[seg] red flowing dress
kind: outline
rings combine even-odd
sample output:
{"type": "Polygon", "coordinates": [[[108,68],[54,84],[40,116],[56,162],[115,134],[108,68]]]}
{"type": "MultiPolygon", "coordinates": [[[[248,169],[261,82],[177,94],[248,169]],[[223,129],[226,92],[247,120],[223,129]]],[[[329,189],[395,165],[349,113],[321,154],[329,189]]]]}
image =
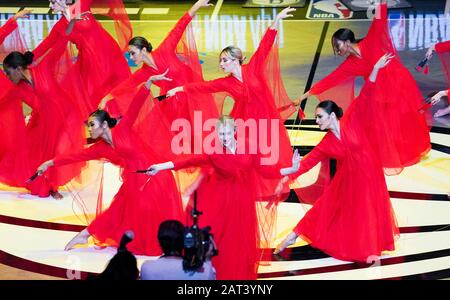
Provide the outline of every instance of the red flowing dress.
{"type": "Polygon", "coordinates": [[[220,254],[212,259],[219,280],[253,280],[257,278],[257,262],[261,259],[260,242],[268,241],[273,219],[275,206],[266,207],[265,203],[257,200],[258,194],[256,184],[257,174],[272,178],[281,178],[278,169],[261,165],[259,155],[241,154],[233,154],[224,149],[212,155],[195,155],[174,161],[175,170],[196,166],[209,166],[211,170],[202,181],[197,191],[197,208],[204,213],[199,218],[199,227],[210,226],[220,254]],[[260,224],[266,224],[262,227],[260,232],[260,224]]]}
{"type": "MultiPolygon", "coordinates": [[[[128,79],[110,92],[115,101],[109,101],[117,104],[120,111],[125,111],[129,103],[140,84],[148,80],[151,76],[163,73],[168,69],[167,77],[173,81],[158,81],[153,83],[160,88],[160,95],[164,95],[168,90],[188,83],[202,81],[203,77],[193,36],[189,24],[193,18],[186,12],[158,47],[151,52],[152,57],[157,67],[156,69],[145,64],[128,79]]],[[[211,95],[202,93],[179,93],[174,97],[166,99],[160,102],[156,100],[147,102],[140,115],[138,121],[139,130],[145,140],[152,139],[153,147],[157,144],[160,149],[159,153],[166,153],[166,160],[174,159],[175,155],[171,148],[171,141],[174,135],[178,133],[177,129],[171,130],[172,122],[178,119],[186,120],[191,124],[190,139],[190,151],[194,150],[195,139],[202,145],[203,137],[210,132],[194,131],[194,113],[201,113],[203,121],[218,117],[217,108],[211,95]]],[[[197,153],[201,153],[201,147],[197,153]]],[[[203,125],[200,119],[199,124],[203,125]]]]}
{"type": "MultiPolygon", "coordinates": [[[[184,91],[189,93],[193,92],[202,93],[210,93],[227,92],[234,100],[234,105],[230,114],[234,119],[241,119],[245,121],[251,120],[255,120],[258,125],[259,137],[263,134],[265,140],[277,157],[276,164],[281,167],[289,165],[292,154],[292,150],[289,137],[283,122],[296,110],[289,98],[288,98],[281,80],[279,71],[277,49],[274,44],[278,30],[268,29],[261,40],[258,48],[252,57],[248,64],[242,65],[242,82],[232,75],[222,78],[209,81],[184,85],[184,91]],[[271,120],[277,120],[278,130],[272,131],[271,120]],[[261,120],[267,120],[267,126],[259,126],[261,120]],[[272,138],[274,132],[273,138],[277,139],[278,148],[272,138]]],[[[262,196],[269,196],[273,194],[274,188],[278,182],[267,180],[260,178],[260,183],[262,196]]],[[[264,139],[246,136],[258,144],[258,153],[262,154],[261,144],[264,139]]]]}
{"type": "MultiPolygon", "coordinates": [[[[17,148],[18,143],[24,144],[25,140],[25,125],[21,102],[18,98],[14,96],[12,92],[14,85],[4,73],[0,70],[0,131],[2,134],[2,142],[0,145],[0,161],[2,160],[3,156],[17,148]]],[[[15,20],[9,19],[0,29],[0,45],[2,45],[5,40],[13,31],[17,29],[17,24],[15,20]]]]}
{"type": "Polygon", "coordinates": [[[409,166],[418,162],[422,156],[430,150],[430,138],[425,116],[418,111],[423,104],[423,98],[417,85],[411,74],[402,64],[389,36],[387,20],[387,4],[381,4],[378,8],[380,17],[374,19],[366,37],[358,43],[361,54],[361,58],[351,55],[334,71],[314,85],[310,90],[310,94],[318,96],[320,100],[332,99],[345,108],[353,98],[353,84],[356,76],[362,76],[367,80],[373,69],[374,64],[378,61],[381,56],[387,53],[391,53],[396,55],[389,65],[379,71],[374,95],[366,102],[359,101],[362,113],[359,117],[363,118],[362,126],[366,134],[371,137],[372,144],[380,158],[387,175],[398,174],[405,166],[409,166]],[[338,99],[342,96],[347,99],[338,99]]]}
{"type": "MultiPolygon", "coordinates": [[[[33,66],[28,67],[31,74],[31,82],[22,80],[16,85],[7,82],[8,93],[0,100],[4,106],[1,113],[8,113],[8,117],[0,122],[5,129],[5,145],[10,149],[4,152],[0,162],[0,181],[5,184],[18,187],[26,187],[32,194],[45,197],[79,174],[82,164],[78,164],[58,170],[50,169],[47,174],[29,183],[25,182],[36,170],[41,163],[56,155],[82,148],[85,138],[80,115],[71,97],[61,90],[51,75],[54,70],[55,57],[61,53],[56,48],[47,53],[46,57],[33,66]],[[25,126],[22,109],[22,101],[33,109],[28,122],[25,126]],[[14,134],[11,130],[17,130],[14,134]]],[[[17,27],[16,22],[11,20],[3,33],[8,34],[17,27]]]]}
{"type": "Polygon", "coordinates": [[[172,173],[168,171],[161,172],[147,181],[149,177],[145,174],[133,173],[139,169],[145,169],[155,162],[153,158],[146,155],[150,150],[144,150],[144,145],[133,131],[132,128],[140,109],[150,92],[143,86],[131,103],[127,112],[119,122],[112,130],[113,147],[102,140],[79,152],[54,158],[54,163],[56,167],[83,161],[104,159],[122,168],[121,172],[122,184],[109,207],[95,218],[87,229],[97,242],[104,243],[117,247],[123,234],[127,230],[133,230],[136,238],[128,245],[128,249],[136,254],[149,255],[160,255],[161,251],[157,238],[158,227],[161,222],[168,219],[176,219],[184,222],[182,203],[172,173]]]}
{"type": "Polygon", "coordinates": [[[66,51],[61,54],[65,60],[62,61],[59,67],[59,82],[70,94],[75,96],[80,102],[79,104],[82,115],[87,116],[96,109],[101,100],[110,90],[129,77],[131,73],[123,53],[117,42],[113,38],[101,25],[94,17],[91,11],[91,6],[97,2],[96,0],[77,0],[76,4],[70,7],[74,15],[76,15],[81,12],[90,12],[81,20],[76,22],[71,33],[67,36],[66,31],[69,23],[65,16],[62,16],[52,29],[48,36],[43,40],[33,52],[35,56],[35,61],[39,61],[49,50],[67,45],[72,42],[76,47],[78,52],[76,59],[73,51],[66,51]],[[73,64],[72,60],[76,60],[73,64]]]}
{"type": "MultiPolygon", "coordinates": [[[[293,179],[306,172],[320,162],[332,158],[337,160],[337,171],[330,183],[319,198],[296,226],[294,232],[310,243],[314,247],[338,259],[349,261],[368,262],[369,256],[379,256],[383,250],[394,250],[394,236],[399,234],[381,164],[370,145],[368,138],[361,130],[360,121],[357,117],[356,103],[352,103],[347,112],[340,122],[340,140],[330,130],[316,147],[300,161],[300,169],[289,177],[293,179]]],[[[373,83],[367,82],[364,88],[364,94],[354,101],[362,101],[371,100],[360,98],[373,93],[374,87],[373,83]]]]}

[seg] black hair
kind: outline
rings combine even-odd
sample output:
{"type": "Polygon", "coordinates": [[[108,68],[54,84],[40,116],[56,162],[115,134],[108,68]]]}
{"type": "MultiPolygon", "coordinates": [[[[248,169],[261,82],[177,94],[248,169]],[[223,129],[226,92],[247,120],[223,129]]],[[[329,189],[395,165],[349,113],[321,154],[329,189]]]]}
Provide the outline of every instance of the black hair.
{"type": "Polygon", "coordinates": [[[176,220],[166,220],[161,223],[158,230],[158,240],[161,247],[165,255],[176,255],[181,256],[182,251],[184,243],[184,232],[185,228],[181,222],[176,220]]]}
{"type": "Polygon", "coordinates": [[[127,250],[118,252],[109,262],[107,266],[103,272],[98,275],[95,279],[106,280],[134,280],[138,279],[139,275],[139,270],[137,266],[137,261],[135,256],[127,250]]]}
{"type": "Polygon", "coordinates": [[[24,53],[19,52],[17,51],[13,51],[6,56],[3,61],[3,65],[7,68],[12,68],[17,69],[18,67],[22,67],[23,69],[27,69],[29,65],[31,65],[33,61],[34,55],[32,52],[28,51],[24,53]]]}
{"type": "Polygon", "coordinates": [[[338,120],[339,119],[343,116],[343,111],[341,107],[340,107],[334,102],[330,100],[326,100],[321,102],[315,107],[317,108],[321,108],[327,112],[328,114],[332,114],[330,113],[334,112],[338,120]]]}
{"type": "Polygon", "coordinates": [[[113,128],[117,123],[117,119],[111,117],[108,112],[104,110],[99,109],[90,114],[90,117],[95,117],[100,123],[101,125],[105,120],[107,123],[109,128],[113,128]]]}
{"type": "Polygon", "coordinates": [[[128,231],[123,234],[117,252],[114,256],[108,263],[108,264],[103,272],[95,276],[91,275],[86,279],[93,280],[134,280],[138,279],[139,275],[139,270],[137,266],[137,260],[135,256],[128,250],[126,245],[134,239],[134,232],[128,231]]]}
{"type": "Polygon", "coordinates": [[[352,43],[358,42],[361,40],[355,38],[355,35],[353,31],[347,28],[343,28],[339,29],[332,35],[331,42],[334,53],[337,46],[337,41],[342,41],[344,42],[348,40],[349,41],[352,43]]]}
{"type": "Polygon", "coordinates": [[[144,48],[148,49],[147,50],[147,52],[151,52],[152,50],[152,46],[150,42],[148,42],[148,40],[143,37],[139,36],[135,36],[137,37],[133,37],[129,42],[129,46],[134,46],[141,50],[144,48]]]}

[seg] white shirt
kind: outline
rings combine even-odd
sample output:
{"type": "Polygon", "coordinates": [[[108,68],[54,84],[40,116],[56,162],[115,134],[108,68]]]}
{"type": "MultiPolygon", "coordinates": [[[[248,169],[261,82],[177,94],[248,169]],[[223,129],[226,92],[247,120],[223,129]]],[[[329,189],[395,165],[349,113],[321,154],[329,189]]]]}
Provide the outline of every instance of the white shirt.
{"type": "Polygon", "coordinates": [[[201,269],[197,271],[189,271],[185,272],[182,265],[183,259],[180,257],[171,256],[169,257],[161,257],[155,260],[151,260],[144,262],[141,268],[141,280],[216,280],[216,273],[215,269],[212,265],[210,260],[205,261],[201,269]]]}

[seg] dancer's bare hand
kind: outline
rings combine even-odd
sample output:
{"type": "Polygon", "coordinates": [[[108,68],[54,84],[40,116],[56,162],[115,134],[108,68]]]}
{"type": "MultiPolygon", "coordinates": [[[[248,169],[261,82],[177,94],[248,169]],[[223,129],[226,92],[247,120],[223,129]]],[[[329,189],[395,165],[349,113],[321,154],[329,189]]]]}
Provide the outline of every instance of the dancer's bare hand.
{"type": "Polygon", "coordinates": [[[302,101],[308,98],[310,94],[309,91],[305,93],[300,97],[299,101],[299,105],[301,102],[302,101]]]}
{"type": "Polygon", "coordinates": [[[168,91],[166,94],[167,97],[171,97],[175,95],[178,91],[179,92],[183,91],[183,87],[177,87],[175,88],[174,88],[168,91]]]}
{"type": "Polygon", "coordinates": [[[162,168],[159,168],[158,164],[154,164],[156,165],[151,165],[147,170],[146,174],[150,176],[153,176],[157,174],[161,169],[162,168]]]}
{"type": "Polygon", "coordinates": [[[292,12],[296,11],[296,9],[294,8],[289,7],[285,8],[281,11],[280,12],[276,17],[276,19],[280,20],[283,19],[290,17],[293,17],[292,12]]]}
{"type": "Polygon", "coordinates": [[[39,175],[40,175],[46,171],[49,167],[53,166],[53,161],[51,160],[49,160],[45,162],[38,167],[37,171],[39,175]]]}
{"type": "Polygon", "coordinates": [[[71,21],[80,21],[87,20],[86,15],[91,14],[89,13],[91,12],[88,11],[84,12],[75,16],[76,17],[72,17],[71,21]]]}
{"type": "Polygon", "coordinates": [[[294,244],[298,236],[294,232],[290,232],[287,237],[278,245],[274,251],[274,254],[277,254],[281,252],[289,246],[294,244]]]}
{"type": "Polygon", "coordinates": [[[29,18],[29,14],[33,11],[29,9],[23,9],[16,13],[13,17],[14,20],[16,20],[20,18],[29,18]]]}
{"type": "Polygon", "coordinates": [[[214,6],[214,4],[210,3],[209,4],[210,0],[199,0],[198,2],[197,0],[197,5],[198,3],[199,7],[203,7],[214,6]]]}
{"type": "Polygon", "coordinates": [[[434,95],[431,99],[430,103],[433,105],[437,104],[441,99],[443,97],[448,96],[448,94],[447,90],[442,90],[444,91],[440,91],[434,95]]]}
{"type": "Polygon", "coordinates": [[[301,157],[298,151],[298,149],[295,149],[295,150],[292,157],[292,168],[294,172],[297,172],[300,166],[301,157]]]}
{"type": "Polygon", "coordinates": [[[380,58],[374,66],[374,69],[381,69],[387,66],[390,62],[390,61],[396,56],[391,53],[387,53],[380,57],[380,58]]]}
{"type": "Polygon", "coordinates": [[[427,59],[431,59],[431,56],[432,58],[434,51],[435,53],[435,44],[433,44],[427,51],[425,56],[426,56],[427,59]]]}

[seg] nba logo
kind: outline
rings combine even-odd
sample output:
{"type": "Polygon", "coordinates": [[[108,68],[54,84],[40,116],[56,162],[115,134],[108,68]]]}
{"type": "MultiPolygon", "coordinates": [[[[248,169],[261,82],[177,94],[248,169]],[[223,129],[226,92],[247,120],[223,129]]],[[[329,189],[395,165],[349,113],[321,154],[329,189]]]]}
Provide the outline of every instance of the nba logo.
{"type": "Polygon", "coordinates": [[[400,51],[405,50],[406,45],[405,28],[405,17],[404,13],[400,12],[394,12],[389,14],[389,25],[391,37],[394,45],[397,50],[400,51]]]}
{"type": "Polygon", "coordinates": [[[307,17],[309,19],[349,19],[353,16],[353,12],[340,2],[336,0],[320,0],[318,1],[316,0],[311,2],[308,10],[307,17]]]}

